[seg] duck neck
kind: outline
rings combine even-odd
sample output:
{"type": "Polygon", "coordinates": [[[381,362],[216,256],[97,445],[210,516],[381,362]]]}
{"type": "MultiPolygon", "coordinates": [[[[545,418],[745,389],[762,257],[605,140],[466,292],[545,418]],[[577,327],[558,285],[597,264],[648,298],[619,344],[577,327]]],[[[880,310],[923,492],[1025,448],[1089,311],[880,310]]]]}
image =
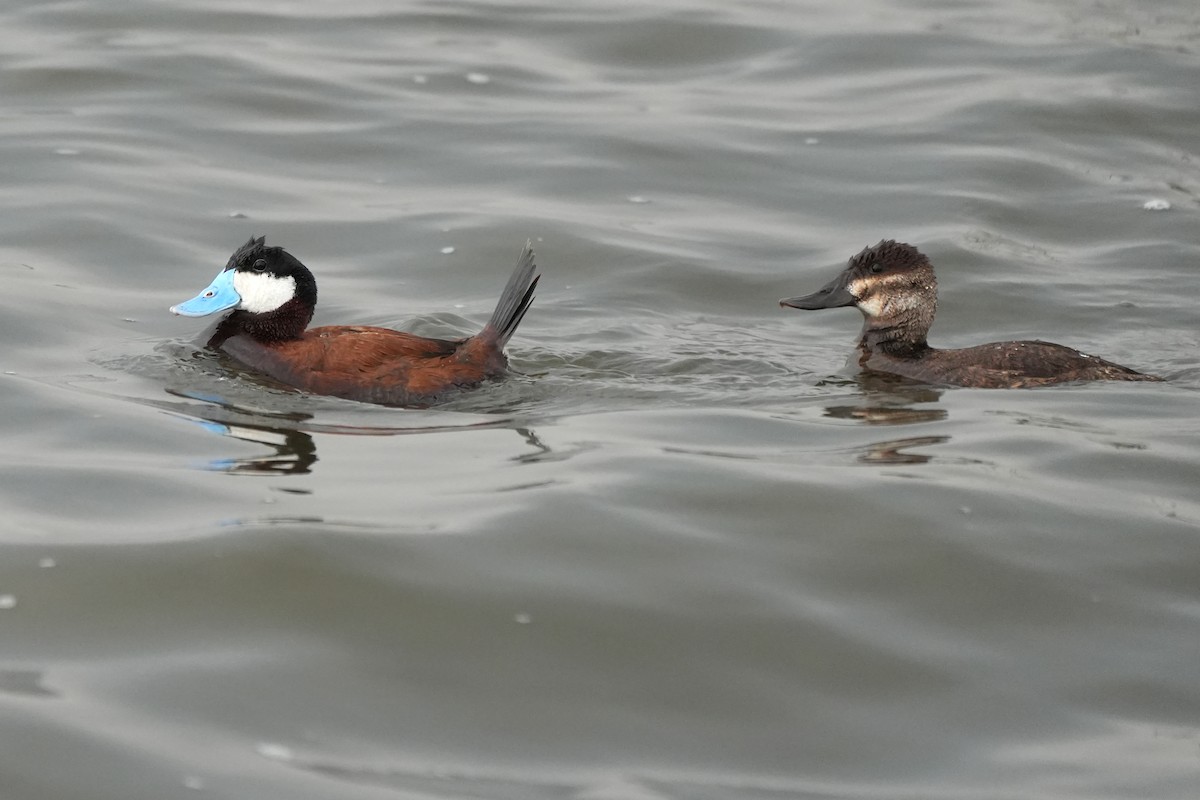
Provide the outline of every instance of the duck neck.
{"type": "Polygon", "coordinates": [[[930,350],[926,336],[928,325],[922,326],[916,316],[885,319],[869,318],[865,321],[858,347],[867,354],[880,353],[896,358],[915,358],[930,350]]]}
{"type": "Polygon", "coordinates": [[[313,315],[313,310],[294,298],[272,312],[253,314],[237,309],[220,322],[209,342],[209,347],[216,347],[232,336],[244,335],[264,344],[268,344],[300,339],[313,315]]]}

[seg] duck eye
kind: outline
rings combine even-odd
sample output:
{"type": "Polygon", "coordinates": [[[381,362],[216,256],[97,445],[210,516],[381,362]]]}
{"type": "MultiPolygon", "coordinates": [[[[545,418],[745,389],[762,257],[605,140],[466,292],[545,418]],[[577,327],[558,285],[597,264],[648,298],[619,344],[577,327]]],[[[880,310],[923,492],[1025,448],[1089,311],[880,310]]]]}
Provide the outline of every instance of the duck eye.
{"type": "Polygon", "coordinates": [[[258,259],[253,263],[252,269],[257,272],[263,272],[267,266],[267,262],[263,259],[258,259]]]}
{"type": "Polygon", "coordinates": [[[869,271],[874,274],[881,274],[884,270],[883,265],[878,262],[875,262],[870,266],[869,271]]]}

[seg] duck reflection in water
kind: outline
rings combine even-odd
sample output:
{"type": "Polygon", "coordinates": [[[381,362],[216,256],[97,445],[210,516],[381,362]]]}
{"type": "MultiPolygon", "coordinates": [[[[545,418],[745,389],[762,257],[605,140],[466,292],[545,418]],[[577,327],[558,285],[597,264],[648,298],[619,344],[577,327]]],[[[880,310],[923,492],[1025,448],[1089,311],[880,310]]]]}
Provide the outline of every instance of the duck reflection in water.
{"type": "Polygon", "coordinates": [[[928,454],[904,452],[910,448],[944,444],[950,441],[950,436],[927,436],[923,437],[912,437],[873,443],[861,449],[858,459],[860,463],[875,465],[922,464],[930,462],[935,456],[928,454]]]}
{"type": "MultiPolygon", "coordinates": [[[[937,403],[945,392],[934,387],[916,384],[885,373],[864,372],[856,375],[852,382],[864,391],[860,402],[826,406],[824,417],[856,421],[871,426],[885,426],[908,425],[940,421],[949,417],[945,408],[915,408],[917,404],[937,403]]],[[[875,465],[920,464],[933,460],[934,455],[906,452],[910,448],[944,444],[950,441],[950,436],[930,435],[899,438],[875,442],[855,448],[859,463],[875,465]]]]}
{"type": "Polygon", "coordinates": [[[318,459],[316,453],[316,445],[312,435],[302,430],[259,425],[237,424],[196,419],[195,422],[211,432],[245,441],[266,445],[274,450],[273,455],[238,458],[219,459],[208,462],[206,469],[236,474],[261,475],[284,475],[307,474],[318,459]]]}
{"type": "Polygon", "coordinates": [[[857,420],[871,425],[900,425],[945,420],[948,415],[944,408],[915,408],[919,404],[937,403],[943,395],[943,390],[930,386],[912,383],[902,378],[884,373],[861,372],[852,379],[863,391],[862,399],[858,403],[827,406],[824,415],[829,418],[857,420]]]}
{"type": "Polygon", "coordinates": [[[517,461],[535,461],[555,457],[552,452],[531,429],[517,425],[509,418],[457,425],[435,425],[400,427],[327,424],[313,422],[313,415],[300,412],[270,412],[241,408],[218,396],[167,389],[170,394],[201,403],[155,403],[169,412],[218,435],[269,446],[273,453],[247,457],[216,459],[205,463],[203,469],[241,475],[294,475],[310,473],[318,460],[315,434],[347,436],[396,436],[487,429],[511,429],[535,451],[514,457],[517,461]]]}

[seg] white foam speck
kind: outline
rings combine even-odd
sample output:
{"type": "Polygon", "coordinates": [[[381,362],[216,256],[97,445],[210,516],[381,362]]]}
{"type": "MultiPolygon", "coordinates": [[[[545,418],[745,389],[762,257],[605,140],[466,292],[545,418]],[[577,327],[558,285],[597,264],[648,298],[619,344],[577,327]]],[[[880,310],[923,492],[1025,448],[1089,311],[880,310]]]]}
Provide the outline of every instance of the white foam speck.
{"type": "Polygon", "coordinates": [[[466,74],[466,78],[470,83],[481,85],[489,83],[491,79],[489,76],[483,73],[475,72],[471,72],[466,74]]]}
{"type": "Polygon", "coordinates": [[[267,742],[261,742],[256,745],[255,749],[258,754],[266,758],[279,761],[290,761],[293,757],[293,753],[290,748],[282,744],[267,742]]]}
{"type": "Polygon", "coordinates": [[[7,610],[15,608],[17,604],[17,599],[14,595],[8,594],[0,595],[0,610],[7,610]]]}
{"type": "Polygon", "coordinates": [[[65,148],[57,148],[54,152],[59,155],[68,156],[73,156],[80,155],[81,151],[77,149],[63,147],[65,148]]]}
{"type": "Polygon", "coordinates": [[[465,307],[465,304],[460,303],[457,303],[453,304],[453,307],[457,309],[461,309],[465,307]]]}
{"type": "Polygon", "coordinates": [[[424,84],[428,83],[428,77],[422,74],[412,75],[412,82],[416,84],[424,84]]]}
{"type": "Polygon", "coordinates": [[[514,621],[518,623],[524,625],[532,623],[532,618],[530,614],[526,613],[519,613],[514,616],[514,621]]]}
{"type": "Polygon", "coordinates": [[[626,198],[628,202],[636,204],[645,204],[650,203],[650,200],[644,196],[638,195],[631,195],[626,198]]]}
{"type": "Polygon", "coordinates": [[[39,560],[38,565],[41,568],[46,569],[55,567],[57,564],[56,560],[52,558],[47,557],[39,560]]]}
{"type": "Polygon", "coordinates": [[[440,253],[446,255],[454,253],[456,248],[452,246],[449,246],[441,248],[440,253]]]}
{"type": "Polygon", "coordinates": [[[808,137],[804,140],[804,144],[809,145],[814,145],[820,142],[819,138],[815,137],[808,137]]]}
{"type": "Polygon", "coordinates": [[[205,787],[204,781],[200,777],[194,776],[186,776],[183,781],[183,786],[188,789],[199,791],[204,789],[205,787]]]}
{"type": "Polygon", "coordinates": [[[1155,198],[1145,202],[1143,205],[1143,209],[1151,211],[1163,211],[1171,209],[1171,203],[1165,199],[1155,198]]]}

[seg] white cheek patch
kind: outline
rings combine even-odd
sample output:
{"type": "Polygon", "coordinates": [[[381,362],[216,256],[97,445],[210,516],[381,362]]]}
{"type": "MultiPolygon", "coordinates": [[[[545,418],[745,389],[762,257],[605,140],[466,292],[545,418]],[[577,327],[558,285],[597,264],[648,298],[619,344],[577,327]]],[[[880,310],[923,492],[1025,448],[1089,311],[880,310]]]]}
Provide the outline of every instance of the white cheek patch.
{"type": "Polygon", "coordinates": [[[848,288],[858,300],[856,304],[863,313],[873,318],[892,316],[919,308],[922,304],[921,296],[913,292],[905,279],[899,276],[890,275],[873,281],[860,278],[851,282],[848,288]]]}
{"type": "Polygon", "coordinates": [[[296,285],[294,277],[281,277],[268,274],[237,271],[233,279],[233,286],[242,299],[238,307],[251,313],[264,313],[276,310],[294,297],[296,285]]]}
{"type": "Polygon", "coordinates": [[[872,291],[872,287],[869,282],[858,277],[850,282],[847,289],[857,299],[856,306],[864,313],[871,317],[877,317],[882,313],[884,304],[880,294],[872,291]]]}
{"type": "Polygon", "coordinates": [[[879,317],[883,312],[885,304],[882,298],[877,295],[872,295],[857,302],[857,307],[870,317],[879,317]]]}

